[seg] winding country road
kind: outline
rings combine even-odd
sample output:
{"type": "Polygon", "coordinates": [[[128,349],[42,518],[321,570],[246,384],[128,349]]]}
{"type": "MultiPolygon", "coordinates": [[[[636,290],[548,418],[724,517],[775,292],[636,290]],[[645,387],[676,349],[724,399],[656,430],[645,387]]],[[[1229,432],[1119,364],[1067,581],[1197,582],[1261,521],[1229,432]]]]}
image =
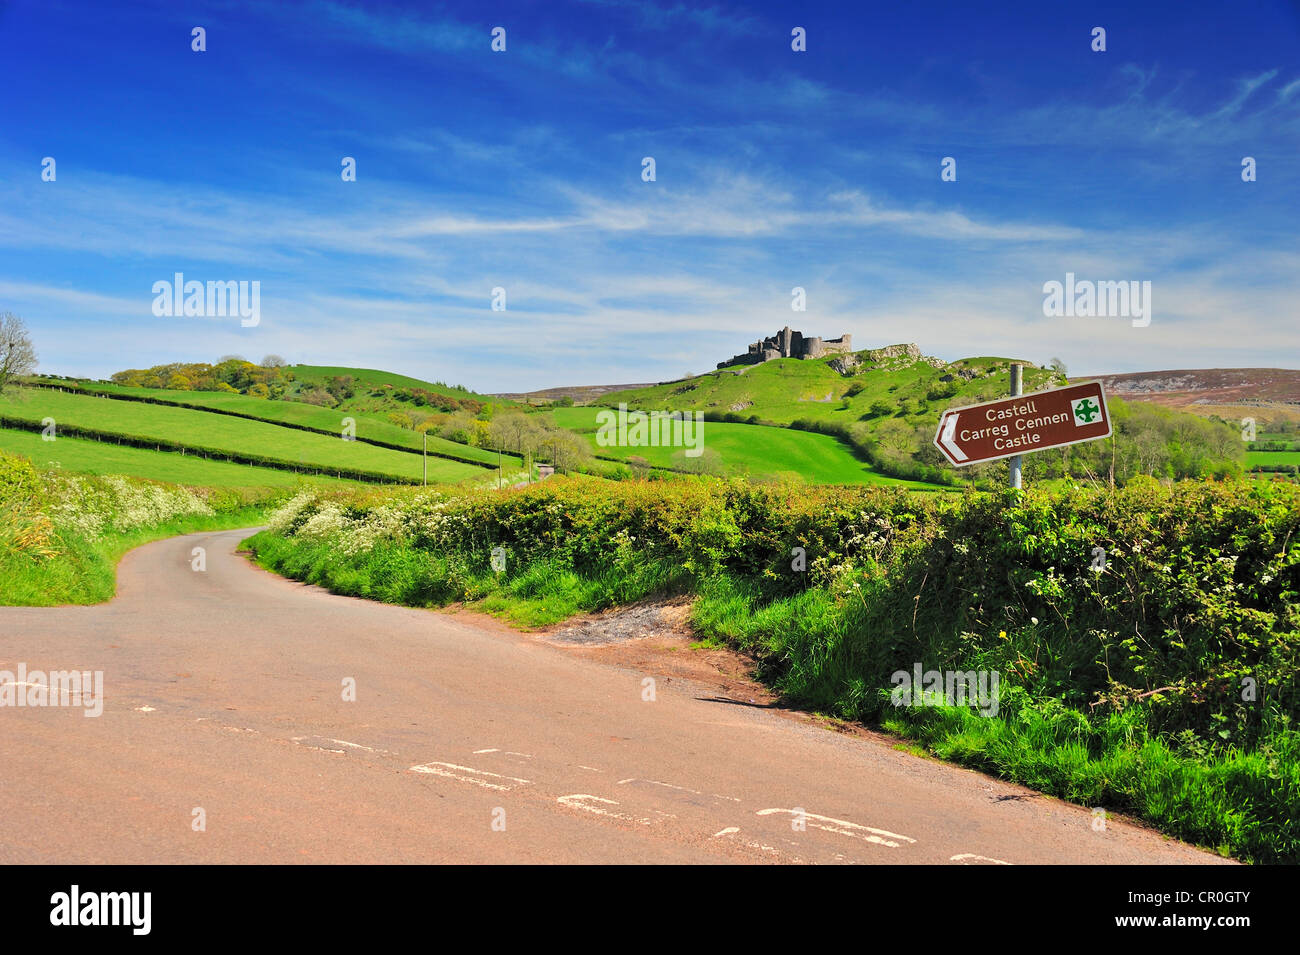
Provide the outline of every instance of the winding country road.
{"type": "Polygon", "coordinates": [[[0,863],[509,862],[550,863],[1209,863],[1220,859],[1116,819],[1094,832],[1091,812],[989,778],[736,701],[681,679],[659,680],[653,702],[642,698],[645,673],[600,662],[538,639],[460,617],[340,597],[268,574],[234,552],[247,530],[172,538],[140,548],[121,561],[117,599],[97,607],[0,608],[0,668],[103,670],[105,705],[97,719],[74,708],[0,708],[0,863]],[[206,571],[190,569],[195,546],[206,548],[206,571]],[[348,678],[355,680],[356,701],[342,699],[348,678]]]}

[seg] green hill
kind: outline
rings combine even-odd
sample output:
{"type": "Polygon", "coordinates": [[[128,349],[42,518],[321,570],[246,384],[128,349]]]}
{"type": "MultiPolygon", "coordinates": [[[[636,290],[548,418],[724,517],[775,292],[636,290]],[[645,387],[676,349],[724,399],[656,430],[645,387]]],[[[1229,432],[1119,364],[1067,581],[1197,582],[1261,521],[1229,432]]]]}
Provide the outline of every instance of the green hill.
{"type": "Polygon", "coordinates": [[[453,386],[440,382],[431,382],[395,373],[380,370],[342,366],[316,366],[299,364],[288,366],[299,383],[319,385],[333,377],[351,376],[358,384],[375,388],[387,385],[395,388],[419,389],[459,398],[469,398],[483,402],[509,403],[498,397],[474,392],[459,386],[453,386]]]}
{"type": "MultiPolygon", "coordinates": [[[[922,356],[916,346],[899,345],[818,359],[778,359],[755,365],[728,367],[678,381],[603,395],[598,404],[612,407],[624,402],[631,410],[702,411],[708,420],[745,426],[774,425],[839,437],[843,451],[871,464],[870,472],[940,484],[955,484],[977,472],[959,473],[947,465],[931,443],[940,413],[949,406],[975,403],[1008,395],[1011,358],[978,356],[949,363],[922,356]]],[[[1025,392],[1065,383],[1062,375],[1022,362],[1025,392]]],[[[769,437],[755,432],[748,437],[767,444],[769,437]]]]}
{"type": "MultiPolygon", "coordinates": [[[[489,417],[494,409],[514,405],[511,401],[470,391],[463,386],[423,380],[380,370],[342,366],[287,365],[269,355],[263,364],[255,364],[237,356],[228,356],[214,364],[205,362],[173,362],[142,369],[126,369],[113,373],[111,384],[126,390],[117,394],[148,394],[177,403],[227,410],[238,406],[240,413],[285,423],[300,422],[310,415],[300,409],[274,407],[250,413],[238,397],[269,401],[282,401],[336,412],[339,416],[322,427],[320,414],[310,426],[331,434],[339,430],[341,417],[367,415],[380,425],[433,434],[466,447],[470,442],[467,423],[480,416],[489,417]]],[[[473,449],[459,450],[445,445],[434,452],[465,460],[485,462],[485,455],[473,449]]],[[[419,443],[391,431],[385,436],[365,439],[404,447],[419,443]]],[[[88,390],[110,383],[78,381],[77,385],[88,390]]],[[[384,431],[385,427],[372,426],[369,431],[384,431]]]]}
{"type": "MultiPolygon", "coordinates": [[[[698,410],[731,420],[786,424],[802,420],[844,425],[887,418],[936,421],[940,412],[951,404],[967,404],[1008,395],[1010,358],[991,357],[967,358],[947,365],[934,359],[889,354],[890,348],[853,353],[857,363],[842,373],[831,366],[847,356],[833,356],[818,360],[779,359],[752,366],[729,367],[687,379],[639,389],[605,394],[598,404],[613,406],[623,401],[631,409],[698,410]]],[[[1063,378],[1027,363],[1024,370],[1024,391],[1034,391],[1063,378]]]]}
{"type": "MultiPolygon", "coordinates": [[[[274,424],[169,405],[120,400],[48,389],[27,388],[0,397],[0,416],[11,426],[21,423],[36,427],[50,417],[58,429],[82,430],[136,441],[155,442],[159,448],[174,444],[220,456],[233,455],[262,460],[257,463],[368,475],[373,479],[421,480],[422,456],[274,424]]],[[[428,461],[428,481],[452,483],[483,478],[489,473],[485,468],[463,462],[430,457],[428,461]]]]}
{"type": "MultiPolygon", "coordinates": [[[[355,437],[360,441],[394,445],[417,451],[422,449],[422,434],[410,428],[396,424],[379,414],[349,409],[327,408],[298,401],[257,398],[233,392],[188,391],[36,378],[37,382],[57,387],[124,399],[138,398],[153,402],[208,409],[284,425],[313,429],[331,435],[341,434],[345,416],[353,419],[355,437]]],[[[429,434],[427,447],[429,454],[496,466],[498,458],[495,452],[452,441],[429,434]]],[[[506,455],[505,466],[518,466],[517,459],[506,455]]]]}
{"type": "MultiPolygon", "coordinates": [[[[958,469],[951,467],[932,444],[939,420],[945,409],[1007,397],[1014,360],[1023,364],[1023,390],[1027,393],[1067,384],[1064,374],[1006,357],[982,356],[947,362],[922,356],[914,346],[895,346],[814,360],[778,359],[751,366],[733,366],[678,381],[603,395],[598,403],[610,406],[625,403],[631,410],[702,411],[712,420],[752,425],[778,425],[839,436],[878,471],[894,476],[947,484],[1001,481],[1007,466],[995,462],[958,469]]],[[[1025,457],[1025,480],[1080,479],[1125,481],[1141,473],[1163,478],[1220,477],[1240,473],[1245,457],[1237,429],[1178,410],[1108,397],[1115,438],[1025,457]]],[[[1262,452],[1255,452],[1258,466],[1285,467],[1262,452]]]]}

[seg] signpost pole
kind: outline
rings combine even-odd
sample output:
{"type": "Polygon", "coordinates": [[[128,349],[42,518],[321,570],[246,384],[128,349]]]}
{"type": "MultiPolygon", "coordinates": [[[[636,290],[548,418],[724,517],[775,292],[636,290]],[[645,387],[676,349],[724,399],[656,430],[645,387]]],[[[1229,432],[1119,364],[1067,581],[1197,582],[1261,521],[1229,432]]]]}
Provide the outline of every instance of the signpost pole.
{"type": "MultiPolygon", "coordinates": [[[[1014,489],[1020,489],[1022,485],[1022,456],[1018,455],[1009,458],[1009,486],[1014,489]]],[[[1018,397],[1022,395],[1022,364],[1012,363],[1010,367],[1010,391],[1011,397],[1018,397]]]]}
{"type": "Polygon", "coordinates": [[[422,434],[422,484],[427,486],[427,431],[422,434]]]}

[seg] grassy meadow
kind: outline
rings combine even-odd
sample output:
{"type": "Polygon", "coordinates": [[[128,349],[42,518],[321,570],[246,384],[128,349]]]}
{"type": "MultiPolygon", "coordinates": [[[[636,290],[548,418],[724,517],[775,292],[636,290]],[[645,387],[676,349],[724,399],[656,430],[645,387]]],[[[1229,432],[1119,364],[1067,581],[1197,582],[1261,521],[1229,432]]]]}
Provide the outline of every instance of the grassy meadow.
{"type": "MultiPolygon", "coordinates": [[[[355,436],[361,442],[381,442],[421,451],[423,437],[419,432],[393,423],[378,413],[338,411],[298,401],[266,399],[235,393],[168,390],[107,384],[87,385],[93,391],[126,398],[136,397],[188,407],[192,406],[240,415],[277,424],[312,428],[332,434],[341,434],[344,417],[351,417],[355,424],[355,436]]],[[[495,452],[428,435],[427,446],[430,454],[445,455],[471,462],[498,463],[495,452]]],[[[507,454],[506,467],[518,461],[507,454]]]]}
{"type": "Polygon", "coordinates": [[[178,484],[213,487],[291,487],[305,482],[331,486],[342,486],[347,483],[329,477],[297,474],[289,471],[239,464],[193,455],[157,451],[74,437],[59,437],[53,442],[45,441],[39,433],[0,428],[0,451],[27,457],[39,467],[100,475],[116,474],[178,484]]]}
{"type": "MultiPolygon", "coordinates": [[[[220,415],[175,406],[119,401],[90,395],[25,387],[0,396],[0,417],[39,423],[46,418],[53,418],[57,428],[71,426],[147,440],[171,441],[216,453],[251,454],[286,464],[307,466],[321,469],[342,468],[419,481],[422,473],[421,456],[330,436],[281,427],[276,424],[220,415]]],[[[432,457],[428,459],[429,482],[449,482],[483,479],[486,469],[462,462],[432,457]]]]}
{"type": "Polygon", "coordinates": [[[783,480],[817,484],[893,484],[930,490],[932,485],[888,477],[876,471],[867,463],[855,457],[850,448],[833,436],[774,427],[707,421],[703,424],[703,454],[694,459],[686,457],[683,447],[628,447],[602,446],[597,443],[597,416],[603,409],[591,407],[556,408],[547,413],[558,426],[583,434],[596,454],[625,461],[639,458],[652,466],[685,469],[700,465],[730,475],[743,475],[759,480],[783,480]]]}

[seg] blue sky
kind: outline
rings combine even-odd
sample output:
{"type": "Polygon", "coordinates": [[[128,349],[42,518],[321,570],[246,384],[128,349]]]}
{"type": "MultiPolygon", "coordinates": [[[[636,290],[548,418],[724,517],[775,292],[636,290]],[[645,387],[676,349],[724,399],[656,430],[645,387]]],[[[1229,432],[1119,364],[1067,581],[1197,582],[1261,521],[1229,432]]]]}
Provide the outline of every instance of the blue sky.
{"type": "Polygon", "coordinates": [[[274,352],[298,362],[378,367],[490,391],[664,379],[704,370],[785,324],[827,338],[851,331],[858,347],[916,341],[927,354],[1063,358],[1073,374],[1210,366],[1300,366],[1300,3],[988,4],[700,4],[591,0],[514,3],[82,3],[0,0],[0,57],[7,66],[0,116],[0,306],[26,318],[46,372],[103,376],[121,368],[274,352]],[[1153,321],[1145,328],[1117,318],[1044,317],[1042,285],[1070,272],[1080,279],[1151,281],[1153,321]],[[260,281],[262,320],[154,317],[152,285],[178,272],[188,279],[260,281]],[[341,157],[356,158],[357,182],[341,181],[341,157]],[[191,51],[191,27],[205,27],[207,52],[191,51]],[[807,311],[791,311],[792,287],[807,289],[807,311]],[[492,27],[506,28],[506,52],[490,50],[492,27]],[[940,161],[956,158],[957,181],[941,182],[940,161]],[[806,28],[807,52],[790,50],[794,26],[806,28]],[[1241,181],[1244,156],[1256,158],[1257,182],[1241,181]],[[1106,28],[1106,53],[1091,50],[1093,27],[1106,28]],[[642,181],[642,157],[655,157],[657,181],[642,181]],[[56,158],[57,180],[41,181],[43,157],[56,158]],[[489,308],[495,286],[506,288],[506,311],[489,308]]]}

